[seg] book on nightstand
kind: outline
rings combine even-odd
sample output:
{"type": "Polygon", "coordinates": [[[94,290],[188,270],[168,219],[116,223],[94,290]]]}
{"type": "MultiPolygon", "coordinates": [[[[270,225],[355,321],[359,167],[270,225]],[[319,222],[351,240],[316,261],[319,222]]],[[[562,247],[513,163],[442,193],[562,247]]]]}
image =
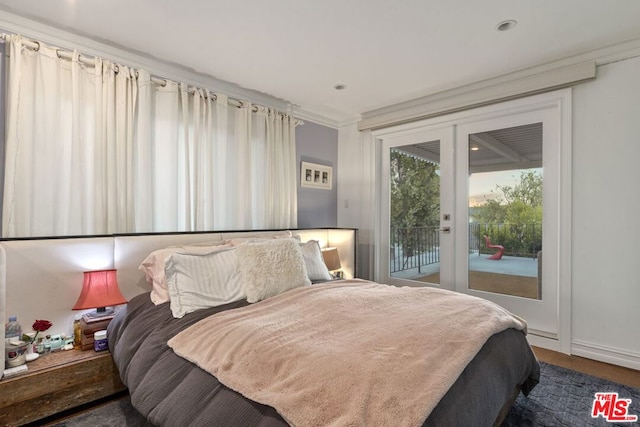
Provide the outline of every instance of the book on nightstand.
{"type": "Polygon", "coordinates": [[[92,323],[100,321],[114,319],[112,318],[116,315],[115,314],[112,310],[111,314],[103,316],[91,316],[87,314],[86,313],[82,315],[82,319],[87,323],[92,323]]]}
{"type": "Polygon", "coordinates": [[[94,349],[94,333],[101,330],[106,330],[114,315],[97,318],[91,318],[85,315],[84,314],[80,321],[81,337],[81,343],[80,348],[83,350],[90,350],[94,349]]]}

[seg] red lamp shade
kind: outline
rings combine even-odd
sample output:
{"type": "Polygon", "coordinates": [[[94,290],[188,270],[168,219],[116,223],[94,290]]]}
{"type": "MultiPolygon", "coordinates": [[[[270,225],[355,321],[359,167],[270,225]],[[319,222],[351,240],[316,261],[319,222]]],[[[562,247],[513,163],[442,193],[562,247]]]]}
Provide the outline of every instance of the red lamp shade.
{"type": "Polygon", "coordinates": [[[105,314],[105,306],[112,306],[127,303],[127,301],[121,293],[118,286],[116,270],[105,270],[84,272],[84,279],[82,291],[78,299],[72,309],[75,310],[98,308],[98,313],[105,314]]]}

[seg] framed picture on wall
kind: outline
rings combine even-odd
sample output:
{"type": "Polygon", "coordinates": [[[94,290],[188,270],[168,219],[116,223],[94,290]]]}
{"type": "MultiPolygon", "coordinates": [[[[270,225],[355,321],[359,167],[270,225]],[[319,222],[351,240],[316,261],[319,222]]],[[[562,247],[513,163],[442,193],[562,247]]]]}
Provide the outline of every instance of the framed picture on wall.
{"type": "Polygon", "coordinates": [[[305,187],[329,190],[332,190],[332,173],[333,169],[332,167],[303,161],[301,164],[301,186],[305,187]]]}

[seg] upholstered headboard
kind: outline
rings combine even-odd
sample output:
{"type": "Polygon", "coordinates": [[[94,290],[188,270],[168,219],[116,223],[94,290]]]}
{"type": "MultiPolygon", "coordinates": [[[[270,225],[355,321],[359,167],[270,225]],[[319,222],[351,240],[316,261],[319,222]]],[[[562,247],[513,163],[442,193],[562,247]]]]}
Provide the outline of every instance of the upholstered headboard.
{"type": "MultiPolygon", "coordinates": [[[[151,251],[175,245],[223,240],[236,237],[260,235],[268,231],[152,234],[136,235],[118,235],[99,237],[5,240],[0,243],[0,311],[2,322],[0,346],[4,346],[4,324],[9,316],[17,316],[24,330],[30,330],[35,319],[45,319],[53,322],[51,333],[71,334],[74,316],[79,313],[71,310],[80,293],[84,271],[116,268],[120,289],[127,299],[151,290],[142,273],[137,268],[151,251]]],[[[345,277],[352,278],[356,269],[357,230],[343,229],[316,229],[292,230],[293,236],[299,236],[302,241],[319,240],[322,247],[328,246],[337,247],[345,277]]]]}

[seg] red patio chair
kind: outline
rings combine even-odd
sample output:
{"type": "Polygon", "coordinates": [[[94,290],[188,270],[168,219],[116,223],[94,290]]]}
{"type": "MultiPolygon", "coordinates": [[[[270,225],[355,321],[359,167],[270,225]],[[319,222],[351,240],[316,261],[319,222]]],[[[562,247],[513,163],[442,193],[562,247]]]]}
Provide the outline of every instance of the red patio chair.
{"type": "Polygon", "coordinates": [[[488,257],[488,259],[493,260],[500,260],[502,257],[504,253],[505,249],[502,245],[495,245],[491,243],[490,238],[486,235],[483,235],[487,249],[496,249],[497,251],[492,256],[488,257]]]}

